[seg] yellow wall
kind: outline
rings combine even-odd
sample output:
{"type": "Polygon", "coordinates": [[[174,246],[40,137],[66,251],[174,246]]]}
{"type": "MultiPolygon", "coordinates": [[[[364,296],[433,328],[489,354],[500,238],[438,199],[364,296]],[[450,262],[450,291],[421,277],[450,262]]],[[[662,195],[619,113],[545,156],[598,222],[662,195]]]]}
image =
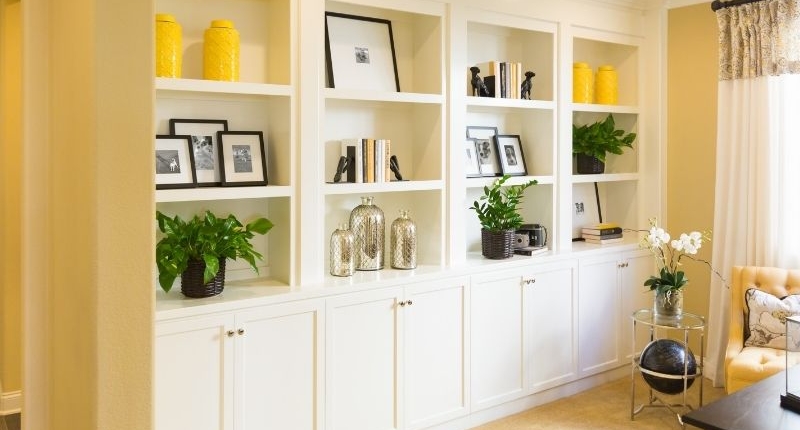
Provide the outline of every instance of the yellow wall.
{"type": "Polygon", "coordinates": [[[18,0],[3,0],[0,4],[0,65],[0,137],[0,174],[2,179],[0,187],[0,222],[3,226],[1,237],[0,254],[0,393],[12,393],[21,390],[21,346],[20,335],[21,331],[20,268],[20,213],[21,195],[20,191],[21,169],[21,28],[21,6],[18,0]]]}
{"type": "MultiPolygon", "coordinates": [[[[694,230],[709,230],[713,228],[714,202],[717,90],[717,30],[716,19],[707,2],[700,4],[670,10],[668,16],[667,78],[668,82],[666,195],[667,201],[667,229],[673,236],[694,230]]],[[[710,273],[707,267],[691,261],[684,265],[689,282],[685,295],[685,310],[707,316],[710,273]]],[[[711,244],[705,244],[698,257],[711,261],[711,244]]]]}

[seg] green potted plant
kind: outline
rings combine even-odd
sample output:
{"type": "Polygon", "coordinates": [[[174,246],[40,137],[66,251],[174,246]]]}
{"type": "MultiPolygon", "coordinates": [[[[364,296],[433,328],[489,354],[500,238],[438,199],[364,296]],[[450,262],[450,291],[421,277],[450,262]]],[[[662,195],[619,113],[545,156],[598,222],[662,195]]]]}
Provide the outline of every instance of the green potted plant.
{"type": "Polygon", "coordinates": [[[576,156],[578,174],[592,174],[603,173],[607,152],[619,155],[623,153],[624,148],[631,148],[637,133],[627,133],[623,130],[616,128],[613,116],[609,114],[605,120],[596,122],[590,125],[573,125],[572,151],[576,156]]]}
{"type": "Polygon", "coordinates": [[[505,182],[509,179],[510,175],[505,175],[493,182],[491,186],[484,186],[484,195],[477,200],[473,202],[473,206],[469,208],[477,213],[482,229],[482,255],[491,259],[502,259],[511,257],[513,250],[514,237],[515,231],[523,224],[523,217],[516,211],[523,197],[525,189],[538,183],[534,179],[522,184],[509,186],[504,186],[505,182]]]}
{"type": "Polygon", "coordinates": [[[202,218],[196,215],[190,221],[185,221],[176,215],[172,219],[157,210],[156,215],[159,229],[164,236],[156,244],[156,263],[159,274],[159,283],[164,292],[169,292],[176,278],[181,275],[181,292],[188,297],[209,297],[220,293],[224,285],[225,265],[226,259],[234,260],[240,258],[245,259],[258,274],[256,259],[263,259],[262,255],[255,250],[250,240],[257,234],[265,234],[273,227],[273,223],[265,218],[258,218],[244,226],[232,213],[225,218],[219,218],[207,210],[202,218]]]}

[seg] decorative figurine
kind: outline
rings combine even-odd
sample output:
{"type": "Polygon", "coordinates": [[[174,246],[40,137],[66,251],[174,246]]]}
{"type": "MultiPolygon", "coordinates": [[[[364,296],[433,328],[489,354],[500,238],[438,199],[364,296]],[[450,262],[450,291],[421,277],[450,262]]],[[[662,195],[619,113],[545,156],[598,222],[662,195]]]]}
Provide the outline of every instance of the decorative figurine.
{"type": "Polygon", "coordinates": [[[346,172],[350,166],[349,165],[348,158],[344,156],[341,156],[338,162],[336,172],[333,179],[333,182],[336,183],[340,182],[342,178],[342,174],[346,172]]]}
{"type": "Polygon", "coordinates": [[[485,96],[489,92],[482,78],[477,74],[481,72],[478,67],[474,66],[469,68],[472,74],[471,83],[473,91],[472,95],[480,97],[485,96]]]}
{"type": "Polygon", "coordinates": [[[531,99],[531,95],[532,83],[531,78],[535,76],[535,72],[527,71],[525,73],[525,79],[521,86],[521,99],[529,100],[531,99]]]}
{"type": "Polygon", "coordinates": [[[396,178],[398,181],[402,181],[403,179],[402,175],[400,171],[398,159],[397,159],[396,155],[392,155],[390,158],[390,169],[394,174],[396,178]]]}

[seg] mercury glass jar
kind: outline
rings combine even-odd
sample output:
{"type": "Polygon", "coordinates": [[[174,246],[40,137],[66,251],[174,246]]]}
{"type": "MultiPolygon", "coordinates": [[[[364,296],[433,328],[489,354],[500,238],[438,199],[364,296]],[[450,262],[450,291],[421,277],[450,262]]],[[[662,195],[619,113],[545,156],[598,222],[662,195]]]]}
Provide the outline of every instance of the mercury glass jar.
{"type": "Polygon", "coordinates": [[[400,216],[392,222],[390,233],[391,267],[398,269],[412,269],[416,268],[417,262],[417,239],[416,224],[410,219],[408,210],[400,210],[400,216]]]}
{"type": "Polygon", "coordinates": [[[180,78],[182,65],[182,30],[180,24],[177,23],[173,15],[167,14],[156,14],[156,56],[155,60],[156,64],[156,77],[180,78]]]}
{"type": "Polygon", "coordinates": [[[219,19],[211,21],[211,26],[204,33],[203,58],[203,75],[204,79],[227,81],[239,81],[240,43],[239,34],[230,20],[219,19]]]}
{"type": "Polygon", "coordinates": [[[616,105],[618,101],[618,80],[617,73],[613,66],[607,65],[599,66],[596,77],[595,90],[595,95],[596,103],[601,104],[605,104],[616,105]]]}
{"type": "Polygon", "coordinates": [[[334,276],[352,276],[355,270],[354,249],[355,238],[353,232],[349,230],[347,224],[341,224],[332,234],[330,240],[330,273],[334,276]]]}
{"type": "Polygon", "coordinates": [[[355,241],[355,266],[356,270],[378,270],[384,268],[384,246],[385,224],[383,211],[373,203],[373,197],[361,197],[362,203],[353,209],[350,216],[350,230],[353,232],[355,241]]]}

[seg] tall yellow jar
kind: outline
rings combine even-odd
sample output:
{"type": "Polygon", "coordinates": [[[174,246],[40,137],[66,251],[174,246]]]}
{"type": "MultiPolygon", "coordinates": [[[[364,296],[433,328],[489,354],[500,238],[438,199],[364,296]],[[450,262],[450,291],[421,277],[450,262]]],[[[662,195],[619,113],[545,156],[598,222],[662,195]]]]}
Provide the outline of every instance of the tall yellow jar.
{"type": "Polygon", "coordinates": [[[615,105],[618,103],[618,78],[617,73],[613,66],[607,65],[603,65],[598,68],[598,72],[596,76],[596,92],[595,97],[597,103],[615,105]]]}
{"type": "Polygon", "coordinates": [[[228,81],[239,81],[240,47],[240,40],[238,31],[234,27],[232,21],[219,19],[211,22],[210,28],[206,29],[204,33],[203,68],[203,75],[204,79],[228,81]]]}
{"type": "Polygon", "coordinates": [[[594,92],[593,87],[593,74],[592,70],[586,62],[577,62],[573,64],[573,102],[578,103],[592,103],[593,96],[594,92]]]}
{"type": "Polygon", "coordinates": [[[163,77],[180,78],[182,65],[182,30],[180,25],[176,21],[173,15],[167,14],[156,14],[156,77],[163,77]]]}

